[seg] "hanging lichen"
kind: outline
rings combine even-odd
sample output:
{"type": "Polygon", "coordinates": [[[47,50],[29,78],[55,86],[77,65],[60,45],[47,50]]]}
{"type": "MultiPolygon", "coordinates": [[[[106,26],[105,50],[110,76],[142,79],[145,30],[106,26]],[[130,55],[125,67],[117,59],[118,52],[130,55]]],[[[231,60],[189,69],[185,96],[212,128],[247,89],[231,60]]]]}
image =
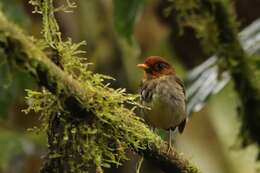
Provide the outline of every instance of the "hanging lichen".
{"type": "MultiPolygon", "coordinates": [[[[46,131],[48,135],[49,151],[47,160],[41,172],[86,172],[93,168],[100,170],[103,167],[110,167],[111,164],[119,165],[127,158],[125,153],[127,148],[131,147],[135,149],[145,149],[148,145],[149,141],[156,141],[161,142],[161,140],[143,125],[142,120],[134,114],[134,109],[140,106],[136,101],[137,95],[126,94],[124,89],[114,89],[109,87],[109,83],[103,81],[113,78],[99,74],[95,74],[89,70],[88,66],[90,65],[82,55],[84,52],[78,49],[85,43],[74,44],[70,39],[63,41],[58,25],[55,19],[55,11],[67,11],[75,7],[74,3],[67,0],[63,6],[55,8],[52,0],[31,0],[30,3],[36,7],[34,11],[42,15],[43,23],[43,28],[42,33],[46,44],[52,49],[50,50],[45,47],[45,51],[50,51],[51,55],[50,59],[55,59],[57,63],[64,71],[68,73],[68,78],[76,79],[84,90],[84,92],[78,91],[81,97],[86,98],[84,102],[77,100],[85,107],[87,114],[81,115],[80,110],[73,112],[67,110],[68,103],[65,103],[62,97],[64,91],[58,86],[55,87],[55,95],[49,92],[45,88],[41,91],[34,91],[28,90],[26,99],[29,106],[24,112],[34,111],[41,114],[42,126],[40,129],[46,131]],[[139,139],[145,139],[146,143],[141,143],[139,139]],[[90,115],[95,114],[95,116],[90,115]]],[[[69,104],[70,107],[75,107],[73,99],[69,104]]]]}

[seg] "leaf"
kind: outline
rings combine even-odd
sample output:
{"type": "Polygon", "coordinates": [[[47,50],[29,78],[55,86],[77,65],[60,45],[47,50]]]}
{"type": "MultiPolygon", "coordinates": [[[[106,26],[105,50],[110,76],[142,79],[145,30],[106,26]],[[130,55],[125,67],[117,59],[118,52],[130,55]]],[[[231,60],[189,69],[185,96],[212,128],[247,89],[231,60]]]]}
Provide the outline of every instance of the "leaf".
{"type": "Polygon", "coordinates": [[[143,6],[144,0],[114,0],[113,3],[114,7],[113,11],[114,15],[114,23],[116,31],[122,36],[129,40],[130,40],[134,30],[134,28],[137,18],[142,6],[143,6]]]}

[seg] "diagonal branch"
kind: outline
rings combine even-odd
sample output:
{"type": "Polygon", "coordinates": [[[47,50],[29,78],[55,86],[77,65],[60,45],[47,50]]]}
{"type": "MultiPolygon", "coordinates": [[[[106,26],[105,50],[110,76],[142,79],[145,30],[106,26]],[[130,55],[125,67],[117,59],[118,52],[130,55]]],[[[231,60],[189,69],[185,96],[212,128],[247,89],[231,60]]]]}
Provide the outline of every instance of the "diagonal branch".
{"type": "MultiPolygon", "coordinates": [[[[86,94],[90,92],[82,88],[78,82],[63,71],[50,60],[43,51],[33,44],[32,40],[27,36],[14,24],[8,21],[0,11],[0,56],[5,56],[12,65],[15,65],[25,70],[29,73],[38,81],[39,85],[45,87],[59,98],[62,99],[66,109],[71,112],[77,112],[86,117],[97,116],[91,111],[87,110],[87,106],[83,104],[87,102],[86,94]]],[[[145,138],[136,139],[145,144],[149,142],[149,147],[136,149],[134,146],[133,148],[136,152],[142,155],[147,159],[152,161],[165,172],[194,173],[200,172],[199,170],[191,164],[188,160],[184,159],[174,150],[171,152],[167,152],[167,144],[157,137],[152,141],[145,138]]]]}

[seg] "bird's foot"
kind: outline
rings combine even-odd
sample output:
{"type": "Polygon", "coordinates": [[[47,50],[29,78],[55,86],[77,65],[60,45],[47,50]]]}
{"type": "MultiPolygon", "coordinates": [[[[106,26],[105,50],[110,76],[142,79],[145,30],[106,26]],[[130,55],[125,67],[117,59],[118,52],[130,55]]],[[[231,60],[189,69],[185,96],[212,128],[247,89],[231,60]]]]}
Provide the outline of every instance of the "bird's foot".
{"type": "Polygon", "coordinates": [[[168,144],[167,154],[171,153],[174,149],[171,145],[171,143],[168,144]]]}
{"type": "Polygon", "coordinates": [[[168,147],[167,154],[171,153],[173,151],[172,142],[172,137],[171,139],[172,135],[172,131],[170,128],[169,132],[168,141],[168,147]]]}

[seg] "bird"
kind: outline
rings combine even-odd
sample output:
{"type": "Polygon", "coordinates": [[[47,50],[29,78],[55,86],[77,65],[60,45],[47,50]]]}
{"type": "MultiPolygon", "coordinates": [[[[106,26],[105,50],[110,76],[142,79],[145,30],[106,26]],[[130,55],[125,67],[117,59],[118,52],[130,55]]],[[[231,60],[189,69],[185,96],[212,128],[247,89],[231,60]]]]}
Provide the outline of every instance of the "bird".
{"type": "Polygon", "coordinates": [[[141,68],[144,72],[144,78],[141,82],[140,87],[140,99],[141,105],[148,108],[142,108],[142,112],[144,120],[153,128],[157,128],[162,129],[170,131],[168,137],[169,151],[172,147],[171,144],[172,140],[171,137],[173,131],[177,128],[180,133],[183,132],[188,118],[187,118],[185,98],[185,90],[183,82],[179,77],[177,77],[175,69],[165,60],[159,56],[150,56],[145,59],[144,64],[137,64],[137,67],[141,68]]]}

